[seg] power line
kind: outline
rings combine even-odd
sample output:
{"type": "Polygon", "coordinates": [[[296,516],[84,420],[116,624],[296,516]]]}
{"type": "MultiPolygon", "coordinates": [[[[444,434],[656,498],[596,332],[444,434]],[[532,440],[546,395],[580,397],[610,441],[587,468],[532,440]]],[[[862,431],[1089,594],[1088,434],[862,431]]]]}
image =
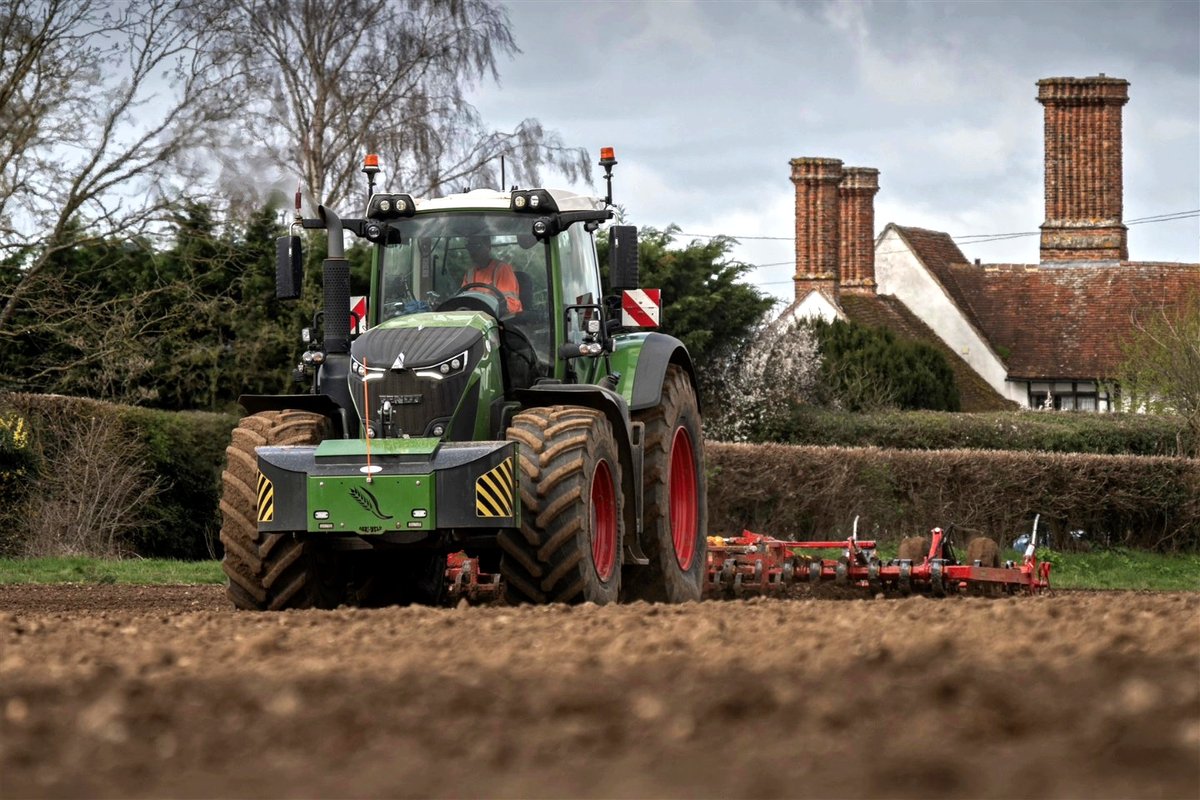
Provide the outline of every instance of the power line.
{"type": "MultiPolygon", "coordinates": [[[[1125,221],[1125,225],[1133,225],[1148,224],[1200,217],[1200,209],[1196,209],[1133,219],[1125,221]]],[[[1032,231],[990,235],[984,240],[964,243],[971,245],[1029,236],[1040,235],[1040,231],[1032,231]]],[[[795,263],[795,259],[787,261],[750,265],[756,269],[791,265],[795,263]]],[[[795,281],[789,278],[784,280],[755,282],[754,286],[767,286],[791,284],[795,281]]],[[[898,250],[876,252],[875,257],[910,252],[907,248],[898,250]]]]}
{"type": "MultiPolygon", "coordinates": [[[[998,241],[1040,235],[1040,230],[1030,231],[984,234],[966,234],[949,236],[952,240],[966,244],[978,244],[988,241],[998,241]]],[[[712,239],[717,238],[735,239],[739,241],[794,241],[795,236],[755,236],[731,234],[713,234],[682,232],[675,232],[674,236],[712,239]]],[[[1195,209],[1154,215],[1125,221],[1124,225],[1145,224],[1174,221],[1200,216],[1200,209],[1195,209]]]]}

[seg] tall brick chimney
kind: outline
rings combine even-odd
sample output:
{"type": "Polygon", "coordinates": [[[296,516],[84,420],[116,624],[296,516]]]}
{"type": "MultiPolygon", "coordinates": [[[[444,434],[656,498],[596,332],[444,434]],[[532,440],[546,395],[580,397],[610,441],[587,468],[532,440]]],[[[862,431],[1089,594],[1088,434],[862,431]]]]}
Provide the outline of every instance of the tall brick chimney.
{"type": "Polygon", "coordinates": [[[796,259],[795,288],[795,299],[800,300],[813,289],[821,290],[832,302],[837,302],[837,290],[840,242],[839,223],[839,188],[843,175],[842,160],[823,158],[798,158],[790,161],[792,181],[796,187],[795,236],[796,259]]]}
{"type": "Polygon", "coordinates": [[[1122,130],[1122,107],[1128,100],[1128,80],[1101,76],[1081,78],[1060,77],[1038,80],[1038,100],[1044,107],[1045,167],[1045,221],[1041,227],[1041,262],[1128,260],[1127,230],[1123,223],[1122,130]]]}
{"type": "Polygon", "coordinates": [[[877,168],[845,167],[839,189],[839,222],[840,236],[839,279],[840,291],[875,294],[874,258],[874,215],[873,198],[879,189],[877,168]]]}

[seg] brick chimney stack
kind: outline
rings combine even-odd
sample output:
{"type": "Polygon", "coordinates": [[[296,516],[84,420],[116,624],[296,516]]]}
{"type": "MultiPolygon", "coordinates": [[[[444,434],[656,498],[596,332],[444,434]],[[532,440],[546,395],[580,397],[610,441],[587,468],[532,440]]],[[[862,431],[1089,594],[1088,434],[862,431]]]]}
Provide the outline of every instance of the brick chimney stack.
{"type": "Polygon", "coordinates": [[[1122,107],[1128,100],[1128,80],[1101,76],[1083,78],[1058,77],[1038,80],[1038,100],[1044,107],[1045,165],[1045,221],[1041,227],[1041,262],[1128,260],[1127,230],[1123,223],[1122,128],[1122,107]]]}
{"type": "Polygon", "coordinates": [[[813,289],[821,290],[831,301],[836,303],[840,244],[839,219],[840,215],[839,188],[843,175],[842,160],[824,158],[798,158],[790,161],[792,181],[796,187],[795,238],[796,256],[795,299],[800,300],[813,289]]]}
{"type": "Polygon", "coordinates": [[[840,240],[839,275],[840,291],[875,294],[874,255],[874,216],[873,199],[879,188],[877,168],[845,167],[839,189],[839,218],[840,240]]]}

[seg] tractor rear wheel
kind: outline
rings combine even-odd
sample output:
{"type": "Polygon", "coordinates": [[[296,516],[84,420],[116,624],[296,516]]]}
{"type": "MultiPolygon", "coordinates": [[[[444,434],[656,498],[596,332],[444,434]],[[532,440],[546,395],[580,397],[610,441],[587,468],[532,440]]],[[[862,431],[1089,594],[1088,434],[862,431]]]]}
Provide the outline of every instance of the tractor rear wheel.
{"type": "Polygon", "coordinates": [[[231,443],[226,450],[227,461],[222,476],[222,494],[220,505],[223,519],[220,536],[224,549],[222,567],[228,578],[227,595],[237,608],[255,610],[279,610],[287,608],[319,607],[332,608],[344,600],[332,573],[335,565],[328,559],[322,559],[314,543],[287,533],[260,533],[257,528],[258,508],[256,447],[270,445],[312,445],[320,442],[326,431],[326,417],[308,412],[286,410],[262,412],[243,418],[233,432],[231,443]]]}
{"type": "Polygon", "coordinates": [[[585,407],[555,406],[527,410],[515,416],[507,434],[508,440],[518,442],[522,520],[520,531],[506,530],[498,537],[502,552],[500,568],[504,580],[506,599],[514,603],[577,602],[609,603],[618,600],[621,577],[624,501],[617,447],[610,423],[603,413],[585,407]]]}
{"type": "Polygon", "coordinates": [[[624,578],[629,598],[672,603],[700,600],[705,575],[707,553],[706,484],[704,472],[704,447],[698,403],[688,375],[682,368],[673,364],[668,366],[660,403],[655,408],[634,417],[645,424],[643,486],[643,547],[650,564],[641,567],[627,566],[624,578]]]}

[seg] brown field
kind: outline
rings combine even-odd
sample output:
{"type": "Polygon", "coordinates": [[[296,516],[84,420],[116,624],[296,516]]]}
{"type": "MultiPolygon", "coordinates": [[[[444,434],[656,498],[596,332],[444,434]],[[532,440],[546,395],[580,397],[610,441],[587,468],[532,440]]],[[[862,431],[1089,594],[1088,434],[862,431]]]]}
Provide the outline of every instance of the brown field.
{"type": "Polygon", "coordinates": [[[1064,593],[1039,598],[859,600],[809,598],[658,606],[345,610],[257,614],[232,612],[217,587],[0,586],[0,796],[675,797],[1199,797],[1200,793],[1200,594],[1064,593]]]}

